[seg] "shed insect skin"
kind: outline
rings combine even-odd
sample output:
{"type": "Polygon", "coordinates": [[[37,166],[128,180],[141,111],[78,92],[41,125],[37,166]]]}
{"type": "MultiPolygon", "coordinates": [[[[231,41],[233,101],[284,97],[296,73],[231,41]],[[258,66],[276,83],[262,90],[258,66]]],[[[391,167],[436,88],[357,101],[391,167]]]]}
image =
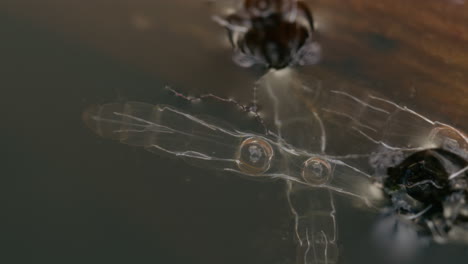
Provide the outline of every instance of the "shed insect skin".
{"type": "Polygon", "coordinates": [[[290,66],[299,65],[316,64],[320,58],[320,47],[316,40],[313,17],[308,7],[303,1],[283,0],[244,0],[237,10],[223,18],[216,17],[217,22],[226,28],[229,40],[234,50],[233,60],[239,65],[243,67],[250,67],[256,64],[260,64],[272,69],[282,69],[290,66]]]}

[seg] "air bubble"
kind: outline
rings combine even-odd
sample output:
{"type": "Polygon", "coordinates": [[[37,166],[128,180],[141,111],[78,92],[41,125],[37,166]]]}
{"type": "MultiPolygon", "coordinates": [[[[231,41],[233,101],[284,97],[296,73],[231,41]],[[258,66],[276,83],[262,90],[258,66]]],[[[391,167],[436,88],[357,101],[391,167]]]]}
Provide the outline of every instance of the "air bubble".
{"type": "Polygon", "coordinates": [[[255,137],[251,137],[243,141],[240,146],[237,154],[238,166],[240,170],[244,173],[249,174],[254,174],[254,175],[263,173],[269,169],[273,155],[273,150],[271,146],[268,142],[261,138],[255,137]]]}
{"type": "Polygon", "coordinates": [[[321,185],[327,183],[330,179],[332,175],[332,168],[330,164],[326,161],[319,158],[310,158],[304,162],[304,166],[302,172],[302,176],[305,181],[311,184],[317,185],[321,185]]]}
{"type": "Polygon", "coordinates": [[[440,147],[444,149],[458,154],[467,160],[468,156],[468,143],[465,135],[461,132],[449,127],[440,126],[442,127],[437,127],[432,130],[429,136],[429,140],[438,147],[440,147]]]}

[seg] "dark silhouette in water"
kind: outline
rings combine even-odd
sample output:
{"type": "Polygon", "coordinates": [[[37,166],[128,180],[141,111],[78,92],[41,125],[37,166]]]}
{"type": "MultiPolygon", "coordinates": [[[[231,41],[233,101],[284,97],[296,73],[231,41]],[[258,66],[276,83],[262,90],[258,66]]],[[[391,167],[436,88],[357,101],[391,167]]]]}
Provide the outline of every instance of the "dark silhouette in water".
{"type": "Polygon", "coordinates": [[[468,172],[463,170],[468,166],[468,162],[463,158],[453,153],[443,149],[437,148],[417,152],[409,156],[398,165],[388,169],[388,178],[385,180],[384,185],[386,192],[391,198],[396,209],[401,214],[410,216],[413,222],[421,228],[421,233],[428,235],[432,235],[436,241],[439,240],[444,241],[450,236],[450,232],[458,226],[464,226],[468,224],[468,211],[466,207],[466,203],[468,199],[468,172]]]}
{"type": "Polygon", "coordinates": [[[315,64],[319,61],[320,55],[320,47],[314,39],[315,35],[313,20],[311,13],[305,3],[298,1],[274,0],[245,0],[241,8],[234,13],[229,15],[225,19],[218,18],[218,22],[227,29],[229,39],[234,50],[233,60],[242,67],[249,67],[255,64],[262,64],[269,68],[280,69],[290,66],[297,65],[315,64]]]}

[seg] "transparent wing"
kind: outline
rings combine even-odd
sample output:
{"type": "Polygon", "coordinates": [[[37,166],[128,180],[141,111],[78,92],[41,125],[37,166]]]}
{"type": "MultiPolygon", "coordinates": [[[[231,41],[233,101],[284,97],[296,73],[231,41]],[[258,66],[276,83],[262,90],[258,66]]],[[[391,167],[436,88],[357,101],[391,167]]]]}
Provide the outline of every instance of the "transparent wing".
{"type": "Polygon", "coordinates": [[[150,151],[182,158],[192,164],[209,168],[233,172],[252,177],[262,177],[286,180],[288,200],[295,219],[295,233],[298,245],[297,250],[297,264],[324,263],[336,263],[338,256],[336,241],[336,232],[335,209],[332,197],[332,190],[361,199],[370,204],[365,188],[369,183],[369,176],[339,160],[332,159],[324,155],[311,153],[294,147],[276,138],[246,133],[223,127],[211,120],[207,121],[182,112],[172,107],[135,102],[122,103],[112,103],[88,108],[84,113],[83,117],[88,126],[100,136],[116,140],[129,145],[143,147],[150,151]]]}
{"type": "Polygon", "coordinates": [[[268,137],[251,133],[247,133],[224,127],[212,120],[207,121],[180,111],[172,107],[135,102],[121,103],[112,103],[88,108],[84,113],[84,120],[92,130],[102,137],[118,140],[125,144],[143,147],[150,151],[158,153],[182,158],[192,164],[203,167],[233,172],[248,176],[260,178],[282,179],[307,186],[326,189],[355,197],[364,201],[370,205],[369,192],[369,187],[370,176],[342,160],[297,148],[272,136],[268,137]]]}
{"type": "MultiPolygon", "coordinates": [[[[270,123],[278,134],[263,135],[245,132],[229,128],[214,120],[199,118],[168,106],[135,102],[107,104],[88,108],[84,113],[84,120],[93,131],[104,137],[118,140],[125,144],[143,147],[153,152],[182,158],[189,163],[199,166],[232,172],[256,178],[282,179],[286,181],[288,196],[293,214],[296,220],[295,232],[298,243],[298,263],[335,263],[338,255],[336,240],[335,210],[333,202],[333,193],[338,193],[357,198],[371,206],[375,206],[381,196],[373,194],[377,190],[372,183],[372,175],[376,168],[388,168],[395,159],[384,152],[378,152],[378,148],[395,151],[411,151],[424,147],[421,142],[429,142],[436,145],[451,147],[466,157],[466,137],[461,131],[442,123],[433,121],[415,112],[378,97],[368,96],[358,96],[344,89],[337,89],[319,93],[316,97],[311,111],[307,112],[307,104],[299,105],[295,108],[304,110],[304,117],[308,112],[322,117],[323,126],[317,132],[318,141],[312,140],[314,124],[318,119],[310,121],[306,118],[299,118],[291,124],[302,125],[304,130],[293,129],[288,125],[270,123]],[[322,139],[327,143],[342,145],[350,144],[347,140],[359,138],[365,143],[359,145],[364,154],[337,156],[331,156],[324,153],[322,139]],[[349,137],[332,137],[328,133],[325,140],[322,133],[335,130],[349,137]],[[300,147],[301,140],[309,140],[311,149],[315,146],[316,152],[300,147]],[[300,137],[294,141],[294,133],[299,133],[300,137]],[[362,132],[367,126],[369,131],[362,132]],[[290,139],[296,144],[289,144],[290,139]]],[[[288,115],[284,115],[276,120],[287,120],[294,111],[290,111],[288,115]]],[[[464,172],[465,168],[449,177],[456,177],[464,172]]],[[[276,108],[278,115],[283,114],[280,108],[276,108]]]]}
{"type": "Polygon", "coordinates": [[[125,144],[143,147],[150,151],[191,159],[201,162],[208,161],[205,165],[217,168],[235,168],[236,164],[235,156],[236,148],[242,139],[240,135],[234,133],[227,137],[223,137],[227,133],[201,120],[165,106],[154,106],[149,104],[136,102],[130,102],[125,104],[113,103],[89,108],[85,111],[84,118],[89,127],[99,135],[103,137],[118,140],[125,144]]]}
{"type": "MultiPolygon", "coordinates": [[[[358,151],[370,154],[368,162],[374,174],[386,173],[386,169],[399,163],[404,157],[421,150],[432,148],[441,148],[457,154],[466,159],[468,158],[468,138],[464,132],[444,123],[429,118],[407,107],[399,105],[385,98],[368,93],[359,93],[348,87],[339,87],[327,91],[329,100],[324,102],[320,108],[320,112],[324,119],[333,124],[341,124],[341,131],[348,131],[348,137],[338,137],[337,140],[354,140],[358,151]]],[[[468,168],[464,168],[460,171],[455,173],[450,177],[455,177],[457,173],[461,173],[468,168]]],[[[356,166],[364,169],[364,164],[356,166]]]]}
{"type": "Polygon", "coordinates": [[[296,147],[319,153],[324,153],[327,147],[327,135],[322,118],[318,112],[318,109],[314,102],[317,95],[317,87],[307,87],[303,85],[301,81],[292,69],[287,68],[279,71],[271,71],[262,77],[257,83],[255,100],[260,106],[260,112],[268,126],[277,137],[296,147]]]}
{"type": "Polygon", "coordinates": [[[395,161],[379,159],[375,153],[384,151],[388,153],[392,152],[393,157],[406,152],[412,152],[433,147],[441,147],[457,153],[463,157],[468,157],[468,138],[463,132],[447,124],[429,118],[406,107],[397,104],[381,96],[375,95],[356,83],[334,81],[303,74],[293,69],[288,69],[271,73],[266,74],[258,83],[257,90],[257,101],[267,124],[279,138],[297,147],[320,153],[325,153],[346,158],[348,163],[370,174],[375,172],[376,167],[390,167],[395,161]],[[377,158],[380,164],[374,164],[377,158]]]}

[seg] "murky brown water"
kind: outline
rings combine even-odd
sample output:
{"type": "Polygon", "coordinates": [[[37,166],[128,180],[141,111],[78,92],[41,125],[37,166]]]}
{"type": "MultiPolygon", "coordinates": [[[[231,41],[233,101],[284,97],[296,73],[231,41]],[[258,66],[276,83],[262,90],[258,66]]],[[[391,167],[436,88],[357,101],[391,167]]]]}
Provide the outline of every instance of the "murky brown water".
{"type": "MultiPolygon", "coordinates": [[[[244,101],[251,100],[251,88],[260,73],[236,67],[232,62],[223,30],[209,19],[214,7],[202,1],[76,1],[5,1],[0,4],[1,59],[2,111],[4,118],[2,129],[2,188],[3,214],[2,257],[6,263],[288,263],[295,255],[289,211],[281,182],[258,182],[192,167],[177,160],[161,157],[96,137],[81,122],[81,113],[86,105],[126,99],[150,102],[179,102],[160,89],[166,85],[194,94],[210,92],[244,101]]],[[[468,4],[459,4],[455,1],[433,0],[421,4],[414,1],[318,1],[308,1],[315,16],[324,54],[323,64],[303,69],[302,74],[335,79],[341,82],[359,82],[368,89],[411,107],[428,116],[454,125],[466,131],[466,110],[468,106],[468,53],[467,44],[468,4]]],[[[376,214],[351,207],[345,198],[339,204],[339,234],[343,263],[379,263],[383,257],[373,248],[369,227],[375,223],[376,214]]],[[[465,263],[468,258],[466,248],[454,246],[432,246],[419,261],[423,263],[465,263]]]]}

